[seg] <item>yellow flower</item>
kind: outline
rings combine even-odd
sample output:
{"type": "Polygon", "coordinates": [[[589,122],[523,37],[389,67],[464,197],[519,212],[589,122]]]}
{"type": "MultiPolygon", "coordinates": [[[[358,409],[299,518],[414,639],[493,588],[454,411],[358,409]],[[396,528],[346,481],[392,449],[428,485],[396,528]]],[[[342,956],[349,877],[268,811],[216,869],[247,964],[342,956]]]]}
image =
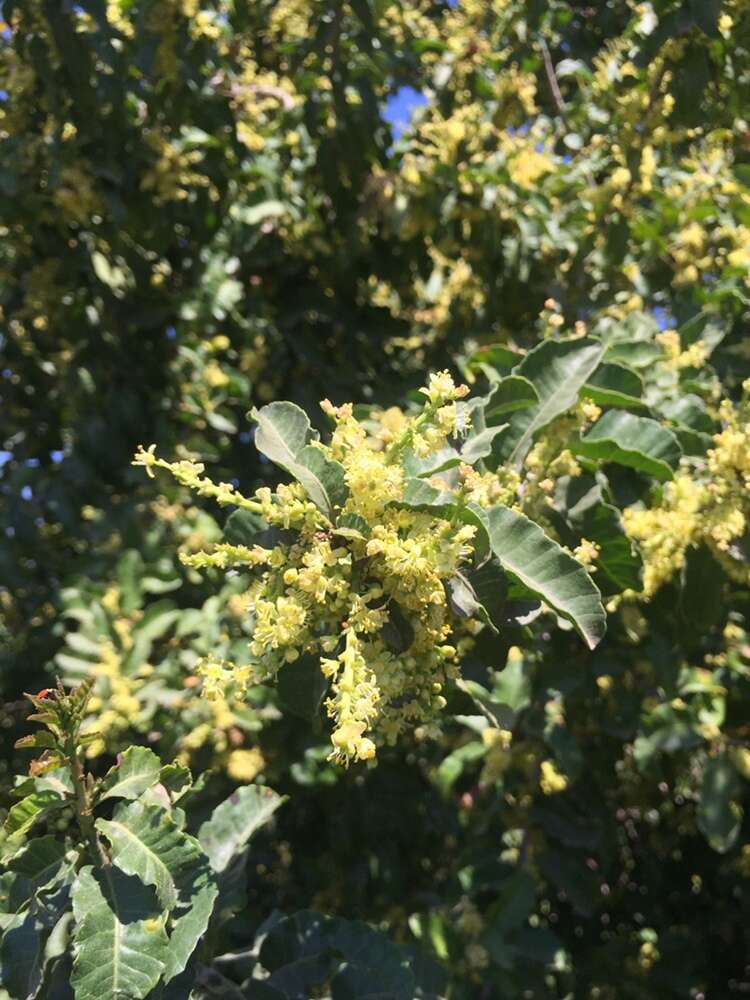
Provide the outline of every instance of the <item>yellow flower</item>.
{"type": "Polygon", "coordinates": [[[611,186],[618,190],[623,190],[628,187],[631,181],[631,175],[629,170],[625,167],[620,166],[613,171],[610,180],[611,186]]]}
{"type": "Polygon", "coordinates": [[[252,606],[255,616],[254,638],[251,647],[255,655],[262,656],[265,651],[278,649],[285,646],[296,646],[303,633],[307,616],[306,609],[294,598],[281,596],[276,601],[258,600],[252,606]]]}
{"type": "Polygon", "coordinates": [[[530,189],[538,182],[540,178],[554,169],[554,163],[549,157],[535,150],[527,150],[513,157],[508,163],[508,173],[513,183],[523,188],[530,189]]]}
{"type": "Polygon", "coordinates": [[[442,405],[464,396],[469,392],[466,386],[456,386],[450,373],[446,370],[438,373],[432,373],[429,377],[428,386],[418,391],[426,395],[431,404],[442,405]]]}
{"type": "Polygon", "coordinates": [[[553,795],[564,791],[568,786],[568,778],[558,771],[553,761],[546,760],[541,763],[541,770],[540,787],[544,795],[553,795]]]}
{"type": "Polygon", "coordinates": [[[239,782],[252,782],[257,775],[262,771],[265,765],[265,759],[258,748],[240,749],[232,751],[228,756],[226,767],[229,777],[239,782]]]}
{"type": "Polygon", "coordinates": [[[656,170],[656,159],[654,149],[652,145],[649,144],[644,147],[641,155],[640,172],[641,187],[644,193],[651,192],[653,185],[653,180],[656,170]]]}
{"type": "Polygon", "coordinates": [[[727,260],[730,266],[737,268],[744,269],[750,268],[750,247],[744,246],[731,250],[727,256],[727,260]]]}
{"type": "Polygon", "coordinates": [[[206,384],[211,388],[221,388],[226,386],[230,381],[229,377],[215,361],[211,361],[205,366],[203,374],[206,384]]]}
{"type": "Polygon", "coordinates": [[[582,537],[580,544],[574,550],[574,555],[578,561],[591,570],[592,567],[599,555],[600,549],[599,545],[582,537]]]}

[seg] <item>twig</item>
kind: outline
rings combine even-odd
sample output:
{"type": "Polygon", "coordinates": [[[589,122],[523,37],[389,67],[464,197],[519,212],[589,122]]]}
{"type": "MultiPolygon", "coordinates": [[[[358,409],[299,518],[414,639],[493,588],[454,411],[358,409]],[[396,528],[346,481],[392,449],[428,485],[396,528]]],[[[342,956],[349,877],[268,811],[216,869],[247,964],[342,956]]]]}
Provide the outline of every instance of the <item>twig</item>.
{"type": "Polygon", "coordinates": [[[71,769],[71,775],[75,796],[74,806],[79,828],[87,841],[92,857],[92,861],[106,864],[108,860],[97,835],[92,814],[90,792],[87,786],[86,778],[81,763],[78,750],[74,738],[70,740],[70,750],[69,757],[71,769]]]}
{"type": "Polygon", "coordinates": [[[544,39],[540,34],[539,39],[539,44],[542,52],[546,75],[554,103],[560,116],[565,118],[566,114],[566,108],[559,85],[548,47],[544,39]]]}

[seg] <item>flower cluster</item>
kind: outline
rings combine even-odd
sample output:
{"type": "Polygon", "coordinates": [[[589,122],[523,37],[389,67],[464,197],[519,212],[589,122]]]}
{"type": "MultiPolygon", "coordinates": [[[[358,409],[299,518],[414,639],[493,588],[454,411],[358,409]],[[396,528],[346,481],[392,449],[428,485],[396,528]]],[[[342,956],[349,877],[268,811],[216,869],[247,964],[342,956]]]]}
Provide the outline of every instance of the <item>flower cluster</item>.
{"type": "MultiPolygon", "coordinates": [[[[203,465],[189,461],[167,462],[155,456],[153,448],[139,450],[133,462],[150,472],[161,467],[200,494],[261,516],[267,527],[254,545],[217,544],[209,551],[188,552],[181,557],[190,567],[234,568],[252,574],[246,601],[252,618],[251,669],[244,668],[239,678],[231,667],[211,660],[200,666],[205,694],[216,699],[229,683],[244,689],[249,683],[275,677],[281,669],[298,669],[311,659],[329,683],[326,709],[333,722],[331,758],[343,763],[373,758],[377,740],[392,744],[407,726],[428,726],[444,704],[443,685],[457,674],[459,653],[467,638],[467,619],[457,619],[448,600],[445,583],[473,557],[476,526],[441,519],[403,504],[407,459],[423,459],[445,447],[458,424],[457,402],[469,391],[444,372],[430,377],[421,412],[383,423],[386,433],[373,435],[354,415],[351,404],[336,407],[324,400],[322,407],[335,424],[329,445],[314,444],[327,460],[342,469],[348,495],[335,522],[313,503],[301,483],[258,489],[253,498],[242,497],[230,484],[215,484],[203,476],[203,465]]],[[[475,483],[467,466],[464,495],[481,501],[488,492],[487,484],[475,483]]]]}
{"type": "Polygon", "coordinates": [[[701,475],[693,471],[682,470],[664,487],[660,503],[651,508],[628,507],[622,514],[626,531],[641,547],[645,563],[643,592],[648,598],[683,567],[688,549],[693,545],[707,544],[729,575],[741,582],[748,580],[748,569],[742,553],[735,550],[735,545],[745,532],[750,516],[750,379],[744,383],[744,398],[737,406],[725,399],[718,409],[723,428],[714,438],[701,475]]]}

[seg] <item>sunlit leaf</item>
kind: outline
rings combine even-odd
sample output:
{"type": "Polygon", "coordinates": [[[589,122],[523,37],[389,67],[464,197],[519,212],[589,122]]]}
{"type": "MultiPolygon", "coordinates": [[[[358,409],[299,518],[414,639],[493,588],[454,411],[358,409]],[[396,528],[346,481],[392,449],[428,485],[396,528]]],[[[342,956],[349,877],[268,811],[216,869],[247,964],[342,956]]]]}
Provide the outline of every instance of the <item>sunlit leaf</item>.
{"type": "Polygon", "coordinates": [[[343,468],[339,463],[326,458],[322,452],[309,443],[314,439],[307,415],[292,402],[275,402],[251,413],[258,425],[254,440],[257,449],[277,465],[288,472],[304,486],[311,500],[329,517],[333,516],[334,509],[343,506],[348,495],[343,468]]]}
{"type": "Polygon", "coordinates": [[[258,830],[267,823],[273,814],[286,800],[267,787],[250,785],[239,788],[214,810],[210,818],[199,828],[198,837],[201,847],[208,857],[215,872],[223,872],[258,830]]]}
{"type": "Polygon", "coordinates": [[[134,746],[125,750],[117,764],[105,775],[101,789],[100,799],[114,798],[135,799],[158,780],[161,767],[160,759],[148,748],[134,746]]]}
{"type": "Polygon", "coordinates": [[[73,940],[74,957],[72,983],[77,1000],[101,1000],[118,997],[144,998],[157,983],[165,967],[169,947],[165,926],[165,915],[158,910],[152,893],[135,878],[127,876],[117,869],[108,867],[96,870],[88,866],[82,869],[73,885],[72,894],[75,928],[73,940]]]}
{"type": "Polygon", "coordinates": [[[656,421],[645,417],[639,417],[623,411],[610,410],[599,419],[584,437],[572,443],[571,447],[575,453],[593,460],[619,463],[653,476],[661,481],[670,480],[681,455],[681,449],[675,435],[656,421]]]}
{"type": "Polygon", "coordinates": [[[161,906],[169,911],[177,904],[177,883],[188,869],[192,868],[200,859],[201,853],[198,841],[181,831],[168,811],[158,806],[135,801],[118,805],[112,820],[98,819],[95,826],[110,841],[112,862],[126,874],[136,876],[147,885],[154,885],[161,906]]]}
{"type": "Polygon", "coordinates": [[[492,550],[505,572],[516,578],[560,615],[572,622],[590,648],[594,648],[603,637],[606,629],[606,615],[602,606],[600,593],[583,566],[569,555],[536,524],[521,514],[506,507],[494,507],[480,514],[487,528],[492,550]]]}

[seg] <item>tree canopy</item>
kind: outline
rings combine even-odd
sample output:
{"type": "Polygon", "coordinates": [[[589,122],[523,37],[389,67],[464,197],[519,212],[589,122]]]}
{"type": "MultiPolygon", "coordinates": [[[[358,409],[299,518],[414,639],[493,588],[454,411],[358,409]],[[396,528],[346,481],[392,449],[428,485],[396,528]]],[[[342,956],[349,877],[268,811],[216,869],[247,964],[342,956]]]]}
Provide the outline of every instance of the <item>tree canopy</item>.
{"type": "MultiPolygon", "coordinates": [[[[22,691],[87,682],[85,765],[104,782],[119,753],[145,778],[93,835],[116,867],[121,826],[139,832],[159,806],[190,862],[157,885],[131,857],[106,884],[93,857],[80,872],[70,905],[80,929],[77,998],[108,987],[81,985],[92,946],[82,909],[111,913],[129,885],[145,922],[153,890],[164,905],[150,983],[137,996],[172,997],[158,982],[186,900],[207,910],[174,981],[209,997],[211,972],[248,997],[368,997],[362,953],[390,973],[378,997],[719,997],[747,991],[750,842],[743,810],[750,767],[750,591],[750,7],[745,0],[608,0],[600,5],[510,0],[3,0],[0,39],[0,674],[6,699],[0,718],[8,736],[28,732],[22,691]],[[209,936],[214,954],[187,962],[225,888],[204,823],[233,829],[227,795],[253,782],[248,802],[264,784],[289,798],[257,841],[237,838],[231,868],[248,877],[247,896],[209,936]],[[344,673],[378,673],[380,688],[351,715],[344,673]],[[307,603],[317,584],[347,643],[339,649],[307,603]],[[341,593],[363,599],[376,640],[339,608],[341,593]],[[418,557],[413,605],[395,565],[418,557]],[[209,775],[187,793],[167,766],[209,775]],[[257,969],[225,957],[253,946],[257,969]]],[[[38,897],[24,882],[36,952],[48,952],[44,983],[8,978],[10,941],[0,953],[3,989],[15,1000],[70,976],[38,897]]],[[[5,834],[27,852],[28,813],[68,837],[61,790],[19,785],[35,802],[10,808],[5,834]]],[[[7,855],[15,893],[31,861],[7,855]]],[[[29,762],[8,746],[3,783],[29,762]]]]}

